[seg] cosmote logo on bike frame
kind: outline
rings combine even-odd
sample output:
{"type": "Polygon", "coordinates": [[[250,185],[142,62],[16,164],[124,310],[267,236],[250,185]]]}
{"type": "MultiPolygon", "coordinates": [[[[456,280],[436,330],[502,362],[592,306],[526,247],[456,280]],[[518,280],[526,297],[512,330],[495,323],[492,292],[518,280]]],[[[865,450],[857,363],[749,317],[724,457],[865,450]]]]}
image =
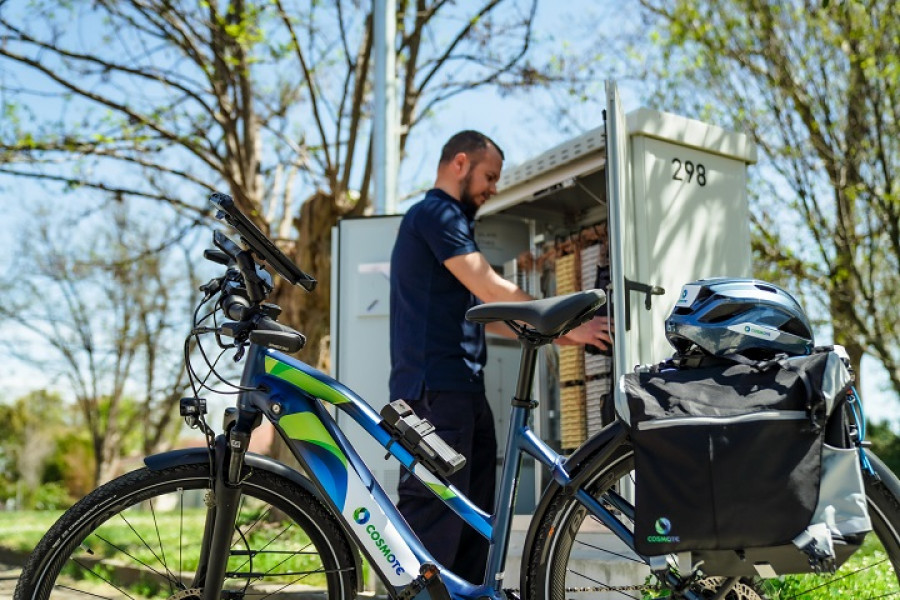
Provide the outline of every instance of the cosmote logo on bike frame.
{"type": "Polygon", "coordinates": [[[370,515],[369,510],[363,507],[359,507],[354,513],[353,517],[356,522],[361,525],[365,524],[369,521],[370,515]]]}
{"type": "MultiPolygon", "coordinates": [[[[405,574],[405,569],[402,567],[390,548],[387,542],[382,536],[373,523],[366,527],[365,531],[374,542],[377,548],[379,553],[383,555],[385,559],[394,570],[397,575],[405,574]]],[[[365,525],[370,519],[370,511],[364,507],[358,507],[352,515],[356,523],[360,525],[365,525]]]]}
{"type": "Polygon", "coordinates": [[[647,537],[647,541],[651,543],[676,543],[680,542],[680,537],[667,535],[671,532],[672,526],[670,520],[665,517],[661,517],[655,522],[654,527],[658,535],[651,535],[647,537]]]}

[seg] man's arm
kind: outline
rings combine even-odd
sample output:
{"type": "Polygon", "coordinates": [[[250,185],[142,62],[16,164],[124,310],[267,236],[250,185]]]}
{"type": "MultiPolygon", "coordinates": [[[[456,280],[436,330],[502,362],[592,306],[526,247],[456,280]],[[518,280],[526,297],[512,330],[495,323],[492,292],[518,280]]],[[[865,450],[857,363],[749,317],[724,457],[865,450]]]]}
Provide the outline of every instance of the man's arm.
{"type": "Polygon", "coordinates": [[[466,254],[454,256],[444,261],[444,266],[471,292],[484,303],[495,302],[524,301],[534,299],[513,283],[508,281],[495,272],[481,252],[474,252],[466,254]]]}
{"type": "MultiPolygon", "coordinates": [[[[467,254],[454,256],[444,261],[445,267],[471,292],[484,303],[534,300],[535,299],[513,283],[508,281],[495,272],[481,252],[473,252],[467,254]]],[[[606,317],[597,317],[572,330],[557,340],[561,345],[589,344],[604,348],[611,346],[611,324],[606,317]]],[[[514,333],[502,323],[488,325],[488,331],[508,337],[515,337],[514,333]]]]}

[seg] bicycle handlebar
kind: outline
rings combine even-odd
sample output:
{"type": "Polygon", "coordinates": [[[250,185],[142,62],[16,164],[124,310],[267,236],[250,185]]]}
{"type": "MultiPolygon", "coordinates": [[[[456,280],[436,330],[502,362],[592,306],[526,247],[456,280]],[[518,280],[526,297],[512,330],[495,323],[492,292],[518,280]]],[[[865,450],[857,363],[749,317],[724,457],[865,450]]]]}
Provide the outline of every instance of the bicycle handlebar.
{"type": "Polygon", "coordinates": [[[311,292],[317,281],[302,271],[292,262],[251,222],[237,209],[232,198],[224,194],[213,194],[209,200],[221,210],[217,216],[236,229],[248,248],[244,248],[220,231],[214,231],[213,241],[218,250],[206,250],[204,256],[209,260],[230,267],[225,276],[215,280],[213,287],[206,286],[210,294],[219,292],[218,303],[226,316],[235,322],[226,323],[218,328],[218,333],[233,338],[240,344],[247,341],[286,352],[296,352],[304,347],[306,339],[304,335],[291,327],[275,322],[281,308],[264,302],[273,289],[271,275],[257,264],[257,259],[264,261],[292,284],[298,284],[311,292]]]}

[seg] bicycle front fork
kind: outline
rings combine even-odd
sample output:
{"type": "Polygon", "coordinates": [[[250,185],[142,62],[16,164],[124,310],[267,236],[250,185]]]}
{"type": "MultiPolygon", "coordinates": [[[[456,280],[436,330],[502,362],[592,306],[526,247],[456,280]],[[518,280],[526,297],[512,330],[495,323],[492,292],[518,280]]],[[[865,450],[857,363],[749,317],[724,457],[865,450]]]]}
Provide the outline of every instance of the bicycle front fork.
{"type": "Polygon", "coordinates": [[[213,484],[206,500],[207,514],[198,567],[192,587],[203,589],[202,600],[220,600],[228,563],[241,494],[243,460],[248,447],[252,431],[261,423],[260,412],[230,409],[225,414],[224,433],[216,437],[213,453],[213,484]]]}

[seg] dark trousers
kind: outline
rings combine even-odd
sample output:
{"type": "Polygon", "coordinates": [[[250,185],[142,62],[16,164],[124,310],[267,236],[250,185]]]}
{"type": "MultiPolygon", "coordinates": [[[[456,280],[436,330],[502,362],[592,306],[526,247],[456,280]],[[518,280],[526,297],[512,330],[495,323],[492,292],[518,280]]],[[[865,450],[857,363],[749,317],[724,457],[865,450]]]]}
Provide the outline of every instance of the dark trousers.
{"type": "MultiPolygon", "coordinates": [[[[431,422],[442,439],[466,457],[466,466],[449,478],[450,482],[476,505],[490,514],[494,508],[497,446],[493,417],[484,393],[426,391],[421,399],[407,402],[417,415],[431,422]]],[[[470,582],[479,583],[483,582],[489,543],[462,520],[412,475],[404,469],[398,487],[399,497],[398,508],[424,545],[439,563],[470,582]]]]}

